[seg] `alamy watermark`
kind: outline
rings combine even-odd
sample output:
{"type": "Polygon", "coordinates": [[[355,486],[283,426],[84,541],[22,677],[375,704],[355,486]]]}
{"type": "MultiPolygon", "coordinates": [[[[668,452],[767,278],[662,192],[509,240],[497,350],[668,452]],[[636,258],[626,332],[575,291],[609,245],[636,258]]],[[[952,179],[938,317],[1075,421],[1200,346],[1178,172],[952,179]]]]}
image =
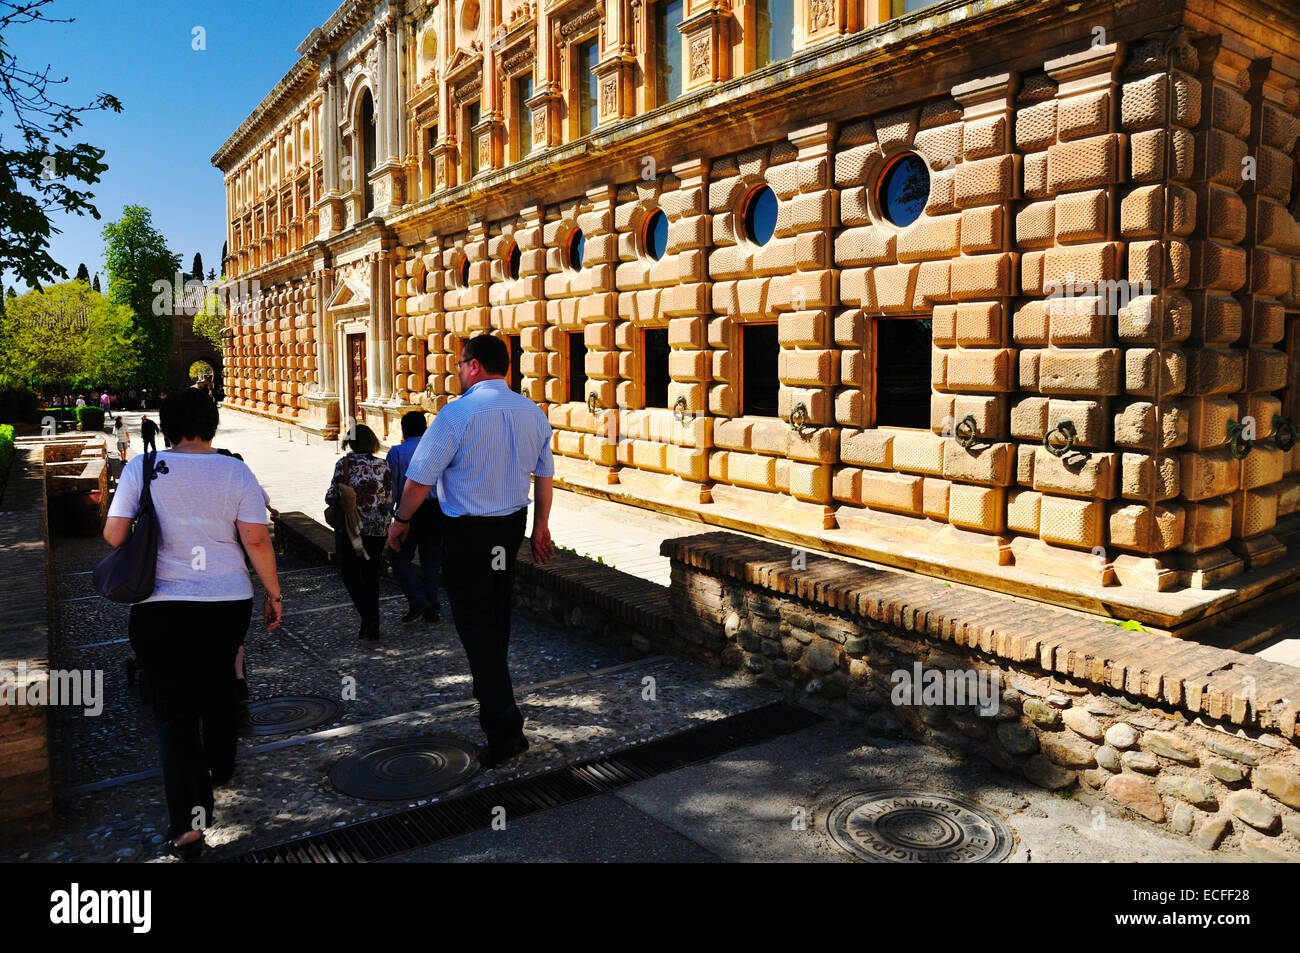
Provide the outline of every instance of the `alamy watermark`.
{"type": "Polygon", "coordinates": [[[913,663],[912,669],[898,669],[891,673],[891,702],[896,706],[976,706],[982,716],[989,717],[999,712],[1000,696],[997,674],[988,671],[971,669],[924,669],[920,661],[913,663]]]}
{"type": "Polygon", "coordinates": [[[29,673],[25,662],[20,662],[15,670],[0,669],[0,706],[27,707],[65,706],[70,707],[82,707],[86,716],[99,716],[104,709],[103,670],[97,669],[50,670],[47,678],[41,678],[39,670],[29,673]]]}

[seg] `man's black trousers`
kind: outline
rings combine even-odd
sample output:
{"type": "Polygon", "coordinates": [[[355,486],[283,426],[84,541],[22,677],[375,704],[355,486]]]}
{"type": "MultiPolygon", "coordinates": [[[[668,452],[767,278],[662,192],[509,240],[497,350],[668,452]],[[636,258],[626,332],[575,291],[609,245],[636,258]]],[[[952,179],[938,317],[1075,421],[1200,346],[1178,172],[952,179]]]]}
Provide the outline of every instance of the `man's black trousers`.
{"type": "Polygon", "coordinates": [[[490,745],[499,746],[521,734],[524,720],[515,702],[507,660],[515,565],[525,531],[527,507],[505,517],[461,517],[444,519],[442,545],[442,578],[452,609],[453,618],[471,668],[475,695],[480,707],[480,722],[490,745]]]}

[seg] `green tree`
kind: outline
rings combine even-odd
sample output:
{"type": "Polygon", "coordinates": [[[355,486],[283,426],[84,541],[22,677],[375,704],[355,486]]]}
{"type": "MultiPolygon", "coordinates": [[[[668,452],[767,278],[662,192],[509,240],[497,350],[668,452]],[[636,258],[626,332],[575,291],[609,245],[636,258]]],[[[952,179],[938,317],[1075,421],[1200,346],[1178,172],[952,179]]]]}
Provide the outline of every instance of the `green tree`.
{"type": "Polygon", "coordinates": [[[100,279],[98,273],[95,273],[92,284],[92,288],[95,292],[100,293],[101,291],[101,286],[100,279]]]}
{"type": "Polygon", "coordinates": [[[201,307],[195,314],[193,320],[193,329],[195,333],[210,342],[219,355],[223,352],[222,332],[225,322],[225,310],[220,295],[215,291],[209,291],[205,296],[201,307]]]}
{"type": "Polygon", "coordinates": [[[104,151],[86,143],[68,144],[69,134],[81,124],[81,113],[109,109],[121,113],[122,105],[113,95],[101,94],[86,106],[71,106],[50,98],[51,88],[68,80],[50,77],[50,66],[34,69],[22,67],[9,48],[10,28],[36,22],[73,22],[49,18],[40,10],[53,0],[1,0],[0,5],[0,114],[17,134],[7,140],[0,136],[0,270],[10,270],[29,285],[68,275],[65,269],[49,255],[49,237],[59,231],[50,221],[50,212],[100,217],[91,192],[75,186],[96,184],[108,166],[101,161],[104,151]]]}
{"type": "Polygon", "coordinates": [[[202,259],[200,253],[196,252],[193,259],[189,277],[202,282],[204,276],[202,259]]]}
{"type": "Polygon", "coordinates": [[[128,308],[110,302],[81,282],[73,281],[50,286],[40,294],[33,292],[9,301],[6,313],[3,347],[3,378],[9,383],[22,384],[66,397],[70,389],[90,386],[119,385],[132,381],[138,373],[138,355],[131,339],[132,315],[128,308]]]}
{"type": "Polygon", "coordinates": [[[84,281],[89,285],[90,277],[87,267],[85,263],[81,263],[78,268],[74,280],[84,281]]]}
{"type": "Polygon", "coordinates": [[[140,368],[143,382],[153,385],[162,385],[165,376],[173,340],[173,316],[185,303],[172,293],[179,266],[179,256],[168,250],[164,236],[153,226],[149,209],[133,205],[123,207],[122,219],[107,224],[102,232],[106,241],[105,262],[108,278],[108,299],[130,309],[134,316],[133,337],[140,354],[140,368]]]}

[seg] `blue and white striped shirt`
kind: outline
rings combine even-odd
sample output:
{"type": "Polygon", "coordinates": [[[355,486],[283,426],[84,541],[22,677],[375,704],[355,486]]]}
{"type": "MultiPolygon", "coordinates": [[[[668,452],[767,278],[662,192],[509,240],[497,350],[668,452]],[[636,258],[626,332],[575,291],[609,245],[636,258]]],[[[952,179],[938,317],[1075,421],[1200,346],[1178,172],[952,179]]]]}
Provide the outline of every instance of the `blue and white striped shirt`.
{"type": "Polygon", "coordinates": [[[442,510],[446,516],[506,516],[529,505],[530,475],[549,477],[555,473],[550,441],[552,429],[544,413],[532,400],[510,390],[504,379],[490,378],[474,384],[463,396],[447,404],[435,417],[433,423],[423,435],[406,470],[406,476],[418,483],[436,487],[442,510]]]}

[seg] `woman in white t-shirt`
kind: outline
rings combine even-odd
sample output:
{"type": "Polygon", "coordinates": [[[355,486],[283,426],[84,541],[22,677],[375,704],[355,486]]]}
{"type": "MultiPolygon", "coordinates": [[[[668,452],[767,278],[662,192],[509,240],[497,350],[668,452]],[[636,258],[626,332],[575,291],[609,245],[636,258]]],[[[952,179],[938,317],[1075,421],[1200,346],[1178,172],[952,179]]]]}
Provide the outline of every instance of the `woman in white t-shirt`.
{"type": "Polygon", "coordinates": [[[124,467],[104,530],[104,538],[116,548],[129,538],[149,460],[151,492],[161,534],[154,593],[130,608],[129,633],[139,667],[155,685],[154,709],[169,816],[172,852],[186,858],[197,856],[204,846],[202,830],[213,822],[213,785],[227,782],[233,774],[236,742],[235,713],[231,701],[233,663],[251,620],[253,589],[244,558],[245,551],[266,592],[263,616],[268,633],[280,624],[282,605],[262,488],[244,462],[219,454],[210,446],[218,425],[217,407],[200,393],[189,388],[166,398],[160,412],[162,429],[174,445],[171,450],[137,456],[124,467]]]}
{"type": "Polygon", "coordinates": [[[126,462],[130,443],[130,433],[121,416],[117,416],[112,429],[116,442],[118,451],[123,462],[126,462]]]}

